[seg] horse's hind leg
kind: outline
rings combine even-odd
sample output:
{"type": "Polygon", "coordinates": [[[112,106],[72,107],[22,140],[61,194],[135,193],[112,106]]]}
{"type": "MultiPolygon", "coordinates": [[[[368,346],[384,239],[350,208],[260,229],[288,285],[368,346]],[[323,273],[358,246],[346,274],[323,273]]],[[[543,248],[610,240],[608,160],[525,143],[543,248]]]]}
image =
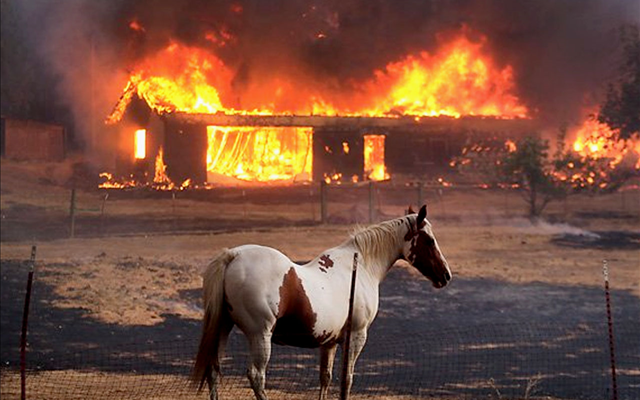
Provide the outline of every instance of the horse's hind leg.
{"type": "Polygon", "coordinates": [[[249,337],[250,357],[249,365],[247,373],[251,386],[254,391],[257,400],[267,400],[267,396],[265,391],[266,369],[270,358],[271,350],[271,335],[269,332],[249,337]]]}
{"type": "Polygon", "coordinates": [[[326,400],[328,392],[332,377],[333,366],[335,358],[337,347],[337,343],[333,343],[335,344],[326,345],[320,348],[320,391],[319,400],[326,400]]]}
{"type": "MultiPolygon", "coordinates": [[[[229,335],[234,326],[232,319],[227,315],[221,319],[220,329],[218,339],[218,360],[219,364],[222,360],[229,335]]],[[[220,371],[210,367],[209,374],[206,379],[209,389],[209,396],[210,400],[218,400],[218,389],[220,378],[220,371]]]]}
{"type": "MultiPolygon", "coordinates": [[[[364,347],[366,343],[367,337],[367,331],[363,329],[359,331],[353,331],[351,335],[350,347],[349,352],[349,358],[347,368],[347,375],[344,383],[346,384],[346,394],[348,398],[352,386],[353,380],[353,375],[355,367],[356,362],[364,347]]],[[[343,351],[344,349],[343,345],[342,347],[343,351]]]]}

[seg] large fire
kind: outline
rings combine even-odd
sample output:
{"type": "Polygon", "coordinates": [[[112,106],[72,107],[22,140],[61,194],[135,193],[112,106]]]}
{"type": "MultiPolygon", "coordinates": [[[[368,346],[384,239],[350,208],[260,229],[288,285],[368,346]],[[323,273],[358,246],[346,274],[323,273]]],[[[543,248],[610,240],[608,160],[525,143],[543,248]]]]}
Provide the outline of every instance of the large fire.
{"type": "Polygon", "coordinates": [[[209,181],[215,181],[215,174],[234,177],[242,180],[257,181],[292,180],[310,180],[312,161],[312,128],[274,127],[228,127],[208,126],[207,131],[208,141],[207,164],[207,170],[210,176],[209,181]]]}
{"type": "MultiPolygon", "coordinates": [[[[106,122],[110,125],[121,120],[131,100],[136,96],[144,101],[155,112],[161,115],[174,112],[215,114],[288,115],[361,116],[395,118],[401,116],[430,117],[443,115],[456,118],[467,115],[507,118],[527,118],[528,110],[514,93],[514,72],[511,66],[499,66],[486,50],[486,39],[471,41],[464,31],[451,41],[441,44],[434,53],[421,52],[410,54],[372,73],[368,80],[349,83],[338,92],[332,83],[324,85],[300,74],[294,75],[268,71],[258,80],[239,86],[235,80],[239,70],[228,65],[210,51],[175,42],[134,66],[121,98],[106,122]]],[[[207,170],[211,178],[219,174],[249,181],[310,179],[312,160],[311,128],[288,128],[220,127],[208,126],[207,170]]],[[[365,144],[363,176],[367,179],[382,180],[390,178],[384,164],[384,137],[369,136],[365,144]]],[[[135,31],[143,32],[144,28],[134,20],[135,31]]],[[[146,157],[141,153],[136,153],[135,158],[146,157]]]]}
{"type": "Polygon", "coordinates": [[[213,54],[204,50],[175,43],[137,65],[131,75],[122,97],[107,121],[113,123],[119,120],[134,94],[145,100],[152,109],[161,114],[170,112],[243,114],[338,115],[390,117],[399,115],[430,116],[444,115],[458,117],[465,115],[489,116],[506,118],[527,117],[528,111],[514,93],[514,74],[511,66],[499,67],[485,51],[484,41],[474,42],[462,35],[451,42],[444,44],[433,54],[422,52],[388,64],[384,69],[375,71],[368,81],[353,84],[353,88],[337,92],[300,77],[265,74],[264,78],[242,90],[233,84],[236,72],[213,54]]]}

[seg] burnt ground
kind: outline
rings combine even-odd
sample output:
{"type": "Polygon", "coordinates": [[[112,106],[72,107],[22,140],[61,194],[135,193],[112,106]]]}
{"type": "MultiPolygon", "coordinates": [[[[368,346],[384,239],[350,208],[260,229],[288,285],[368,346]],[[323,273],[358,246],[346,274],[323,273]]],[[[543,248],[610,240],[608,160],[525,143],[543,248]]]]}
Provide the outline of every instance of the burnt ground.
{"type": "MultiPolygon", "coordinates": [[[[419,279],[400,268],[394,268],[382,285],[380,312],[370,332],[370,340],[358,365],[355,389],[358,393],[422,395],[454,392],[483,397],[496,393],[492,386],[499,387],[502,395],[522,396],[527,382],[536,377],[540,378],[535,394],[569,398],[605,398],[609,396],[608,351],[604,294],[602,288],[541,283],[516,284],[492,279],[457,278],[444,290],[435,290],[425,279],[419,279]]],[[[186,375],[199,337],[200,321],[167,314],[161,324],[149,326],[106,324],[93,319],[82,309],[62,309],[49,306],[57,295],[36,276],[29,323],[29,368],[34,369],[87,369],[112,372],[162,373],[186,375]]],[[[640,313],[640,299],[625,291],[613,291],[612,296],[614,315],[621,399],[636,398],[640,385],[640,338],[637,318],[640,313]]],[[[3,367],[16,367],[19,361],[18,344],[27,273],[26,263],[13,260],[1,260],[1,358],[3,367]]],[[[306,390],[316,386],[316,352],[276,346],[270,369],[270,386],[306,390]]],[[[236,331],[230,341],[230,354],[236,358],[226,361],[227,384],[244,385],[244,342],[236,331]]],[[[201,295],[199,290],[186,290],[181,293],[181,301],[198,309],[201,295]]]]}

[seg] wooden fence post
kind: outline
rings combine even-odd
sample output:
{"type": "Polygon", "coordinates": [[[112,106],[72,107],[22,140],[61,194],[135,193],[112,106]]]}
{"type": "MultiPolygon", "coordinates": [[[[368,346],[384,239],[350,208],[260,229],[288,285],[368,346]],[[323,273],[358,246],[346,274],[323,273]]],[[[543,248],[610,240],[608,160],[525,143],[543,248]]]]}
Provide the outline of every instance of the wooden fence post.
{"type": "Polygon", "coordinates": [[[321,223],[327,223],[327,190],[328,190],[326,181],[322,180],[320,183],[320,211],[321,223]]]}
{"type": "Polygon", "coordinates": [[[109,196],[109,195],[108,191],[103,198],[103,199],[100,212],[100,235],[102,236],[104,233],[104,216],[106,204],[106,202],[109,196]]]}
{"type": "Polygon", "coordinates": [[[74,187],[71,192],[70,207],[70,237],[73,238],[75,237],[75,224],[76,202],[76,190],[74,187]]]}
{"type": "Polygon", "coordinates": [[[369,181],[369,191],[368,195],[369,199],[369,223],[373,225],[375,218],[375,194],[374,181],[369,181]]]}

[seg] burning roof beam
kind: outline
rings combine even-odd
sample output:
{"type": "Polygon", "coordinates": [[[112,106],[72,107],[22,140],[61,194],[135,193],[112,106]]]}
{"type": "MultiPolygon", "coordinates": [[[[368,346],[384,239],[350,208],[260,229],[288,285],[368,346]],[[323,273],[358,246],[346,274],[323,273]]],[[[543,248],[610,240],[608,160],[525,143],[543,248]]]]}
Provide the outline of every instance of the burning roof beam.
{"type": "Polygon", "coordinates": [[[275,115],[237,115],[215,114],[194,114],[179,112],[163,115],[167,121],[180,124],[193,125],[220,126],[252,126],[334,128],[346,128],[350,130],[357,130],[357,128],[414,128],[432,130],[450,129],[492,131],[512,131],[516,132],[531,131],[536,129],[536,122],[528,119],[507,119],[487,117],[476,117],[472,116],[456,118],[448,117],[425,117],[421,118],[407,117],[369,117],[347,116],[331,116],[275,115]]]}

